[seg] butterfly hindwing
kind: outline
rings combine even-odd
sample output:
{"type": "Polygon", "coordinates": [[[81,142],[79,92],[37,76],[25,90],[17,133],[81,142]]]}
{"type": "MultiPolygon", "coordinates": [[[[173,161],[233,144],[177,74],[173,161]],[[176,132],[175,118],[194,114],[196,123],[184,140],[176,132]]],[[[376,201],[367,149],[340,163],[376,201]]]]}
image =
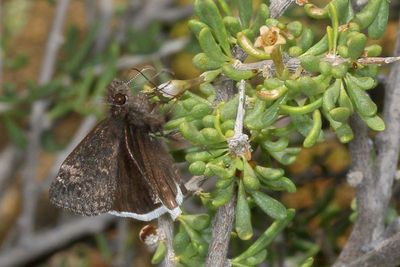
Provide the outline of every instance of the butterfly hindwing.
{"type": "Polygon", "coordinates": [[[112,207],[115,196],[115,180],[118,168],[116,160],[109,160],[117,158],[120,145],[120,140],[122,133],[120,122],[110,119],[105,119],[98,124],[80,143],[61,165],[58,175],[51,185],[49,193],[50,201],[57,206],[61,207],[82,215],[95,215],[110,211],[112,207]]]}
{"type": "Polygon", "coordinates": [[[147,221],[155,218],[168,211],[174,218],[181,212],[178,206],[182,201],[182,194],[175,179],[178,174],[174,172],[173,164],[171,159],[159,140],[151,136],[147,128],[143,127],[136,127],[132,125],[126,125],[124,133],[124,142],[120,150],[118,178],[114,208],[113,214],[147,221]]]}

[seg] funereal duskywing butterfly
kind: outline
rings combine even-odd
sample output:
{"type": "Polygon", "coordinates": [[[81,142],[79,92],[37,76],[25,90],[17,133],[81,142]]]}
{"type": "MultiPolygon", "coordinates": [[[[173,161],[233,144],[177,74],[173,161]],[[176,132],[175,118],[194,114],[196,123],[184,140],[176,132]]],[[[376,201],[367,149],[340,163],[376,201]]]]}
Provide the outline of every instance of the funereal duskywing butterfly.
{"type": "Polygon", "coordinates": [[[182,202],[183,197],[180,187],[180,176],[174,168],[173,163],[162,143],[150,133],[160,130],[165,120],[154,109],[147,96],[143,94],[133,95],[127,85],[119,80],[113,80],[108,89],[108,102],[110,106],[109,116],[98,124],[80,143],[62,164],[57,177],[52,183],[49,192],[51,202],[57,206],[64,208],[79,214],[90,216],[108,212],[118,216],[131,217],[139,220],[148,221],[158,217],[164,213],[169,212],[174,219],[181,213],[179,206],[182,202]]]}

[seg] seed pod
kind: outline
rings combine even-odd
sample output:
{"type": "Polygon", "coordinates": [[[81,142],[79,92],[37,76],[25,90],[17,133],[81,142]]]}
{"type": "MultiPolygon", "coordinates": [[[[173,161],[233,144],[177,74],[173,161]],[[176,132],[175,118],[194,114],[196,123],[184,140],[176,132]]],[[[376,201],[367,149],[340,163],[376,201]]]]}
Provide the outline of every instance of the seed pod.
{"type": "Polygon", "coordinates": [[[375,131],[384,131],[385,129],[385,124],[383,120],[377,115],[369,117],[367,117],[361,116],[362,120],[367,124],[369,128],[375,131]]]}
{"type": "Polygon", "coordinates": [[[233,194],[234,187],[234,183],[230,183],[232,184],[223,189],[219,190],[217,190],[214,198],[212,201],[212,205],[217,208],[227,203],[231,198],[233,194]]]}
{"type": "Polygon", "coordinates": [[[165,243],[164,241],[160,241],[156,250],[151,260],[151,263],[154,264],[158,264],[162,262],[165,257],[167,252],[167,248],[165,243]]]}
{"type": "Polygon", "coordinates": [[[312,112],[317,109],[322,105],[322,97],[309,104],[301,106],[297,106],[281,105],[279,107],[281,111],[282,112],[286,114],[292,114],[297,115],[306,114],[312,112]]]}
{"type": "Polygon", "coordinates": [[[356,87],[356,85],[352,83],[349,79],[346,79],[347,91],[358,112],[363,116],[370,117],[375,115],[377,111],[377,107],[375,103],[374,103],[366,92],[356,87]]]}
{"type": "Polygon", "coordinates": [[[348,108],[344,107],[337,107],[339,108],[335,108],[329,111],[329,115],[331,116],[333,120],[340,122],[346,122],[351,114],[351,112],[348,108]]]}
{"type": "Polygon", "coordinates": [[[194,214],[196,215],[190,214],[179,215],[179,220],[182,220],[186,222],[189,226],[195,230],[200,231],[206,229],[210,224],[210,216],[207,214],[194,214]]]}
{"type": "Polygon", "coordinates": [[[319,110],[315,110],[313,113],[313,125],[311,129],[308,134],[303,143],[304,148],[308,148],[314,145],[317,141],[319,136],[320,136],[322,124],[321,115],[319,110]]]}
{"type": "Polygon", "coordinates": [[[266,52],[255,47],[245,34],[244,32],[239,32],[236,37],[237,39],[238,45],[249,55],[257,59],[270,59],[271,57],[269,53],[266,53],[266,52]]]}
{"type": "Polygon", "coordinates": [[[277,220],[281,220],[285,219],[287,215],[287,211],[285,207],[278,201],[263,193],[259,191],[255,191],[253,192],[252,193],[252,197],[255,202],[259,207],[262,210],[268,215],[273,218],[277,220]]]}
{"type": "Polygon", "coordinates": [[[286,191],[290,193],[292,193],[296,192],[296,187],[295,185],[289,178],[285,177],[280,177],[279,179],[273,180],[262,180],[263,184],[267,187],[272,190],[279,191],[286,191]]]}
{"type": "Polygon", "coordinates": [[[204,71],[211,70],[215,70],[221,67],[222,63],[220,62],[215,61],[210,58],[204,53],[199,53],[194,56],[192,61],[196,68],[197,68],[204,71]]]}
{"type": "Polygon", "coordinates": [[[228,63],[224,63],[222,66],[222,71],[225,75],[233,80],[237,81],[250,79],[251,78],[255,76],[258,72],[257,70],[238,70],[233,67],[232,64],[228,63]]]}
{"type": "Polygon", "coordinates": [[[249,240],[253,236],[253,232],[251,220],[251,214],[244,187],[243,183],[244,182],[240,180],[239,182],[239,186],[235,214],[235,229],[237,233],[239,238],[243,240],[249,240]]]}
{"type": "Polygon", "coordinates": [[[204,52],[207,56],[215,61],[220,62],[225,62],[230,60],[230,58],[223,54],[220,47],[217,43],[212,34],[210,29],[207,27],[201,30],[199,34],[199,38],[198,38],[200,46],[204,52]]]}
{"type": "Polygon", "coordinates": [[[201,20],[203,22],[210,26],[214,33],[217,40],[225,54],[230,57],[231,56],[230,47],[228,40],[228,36],[221,16],[215,3],[211,0],[196,0],[194,5],[195,13],[201,20]]]}
{"type": "Polygon", "coordinates": [[[246,189],[246,190],[251,191],[258,190],[260,186],[260,183],[253,169],[249,163],[248,164],[247,160],[243,160],[243,183],[246,189]]]}
{"type": "Polygon", "coordinates": [[[358,12],[353,20],[353,21],[359,25],[361,29],[365,29],[367,27],[372,24],[380,9],[381,2],[385,1],[387,0],[377,0],[373,1],[367,1],[367,3],[360,12],[358,12]]]}
{"type": "Polygon", "coordinates": [[[263,180],[275,180],[283,176],[284,172],[283,169],[269,168],[258,166],[256,166],[255,169],[256,173],[261,176],[262,176],[263,180]]]}
{"type": "Polygon", "coordinates": [[[366,45],[367,39],[367,38],[364,34],[360,33],[358,33],[353,36],[351,36],[347,42],[348,50],[348,54],[351,59],[356,60],[363,54],[366,45]]]}
{"type": "Polygon", "coordinates": [[[240,32],[242,29],[239,20],[235,17],[229,16],[225,16],[223,19],[224,24],[226,28],[232,36],[236,36],[238,32],[240,32]]]}
{"type": "Polygon", "coordinates": [[[301,22],[297,21],[293,21],[287,24],[287,30],[296,38],[300,36],[302,34],[303,30],[303,26],[301,22]]]}

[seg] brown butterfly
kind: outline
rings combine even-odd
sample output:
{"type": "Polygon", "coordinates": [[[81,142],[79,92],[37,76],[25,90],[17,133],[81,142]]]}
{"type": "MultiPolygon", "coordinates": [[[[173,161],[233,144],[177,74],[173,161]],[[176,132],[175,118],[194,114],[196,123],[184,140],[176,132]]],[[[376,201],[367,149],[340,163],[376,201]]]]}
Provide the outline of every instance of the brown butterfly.
{"type": "Polygon", "coordinates": [[[180,185],[180,177],[174,166],[170,157],[163,145],[153,134],[161,129],[165,119],[156,111],[145,94],[133,95],[125,82],[115,79],[108,87],[108,93],[107,100],[110,106],[109,116],[100,122],[80,143],[66,159],[61,166],[57,177],[52,183],[49,191],[50,195],[50,201],[57,206],[67,209],[78,214],[92,216],[107,212],[118,216],[129,217],[145,221],[154,219],[167,212],[175,219],[181,212],[179,206],[184,199],[180,185]]]}

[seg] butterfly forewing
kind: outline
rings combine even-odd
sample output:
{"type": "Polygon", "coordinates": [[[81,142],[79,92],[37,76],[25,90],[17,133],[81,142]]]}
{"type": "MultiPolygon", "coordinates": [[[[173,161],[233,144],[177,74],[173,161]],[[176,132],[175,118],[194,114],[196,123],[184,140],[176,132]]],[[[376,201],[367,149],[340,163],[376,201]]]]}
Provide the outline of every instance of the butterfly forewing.
{"type": "Polygon", "coordinates": [[[119,134],[117,129],[121,127],[117,121],[109,119],[105,119],[96,126],[80,143],[61,165],[58,175],[51,185],[49,193],[50,201],[57,206],[61,207],[82,215],[95,215],[109,211],[112,207],[115,194],[115,179],[117,172],[117,162],[109,159],[117,157],[122,129],[119,134]]]}

